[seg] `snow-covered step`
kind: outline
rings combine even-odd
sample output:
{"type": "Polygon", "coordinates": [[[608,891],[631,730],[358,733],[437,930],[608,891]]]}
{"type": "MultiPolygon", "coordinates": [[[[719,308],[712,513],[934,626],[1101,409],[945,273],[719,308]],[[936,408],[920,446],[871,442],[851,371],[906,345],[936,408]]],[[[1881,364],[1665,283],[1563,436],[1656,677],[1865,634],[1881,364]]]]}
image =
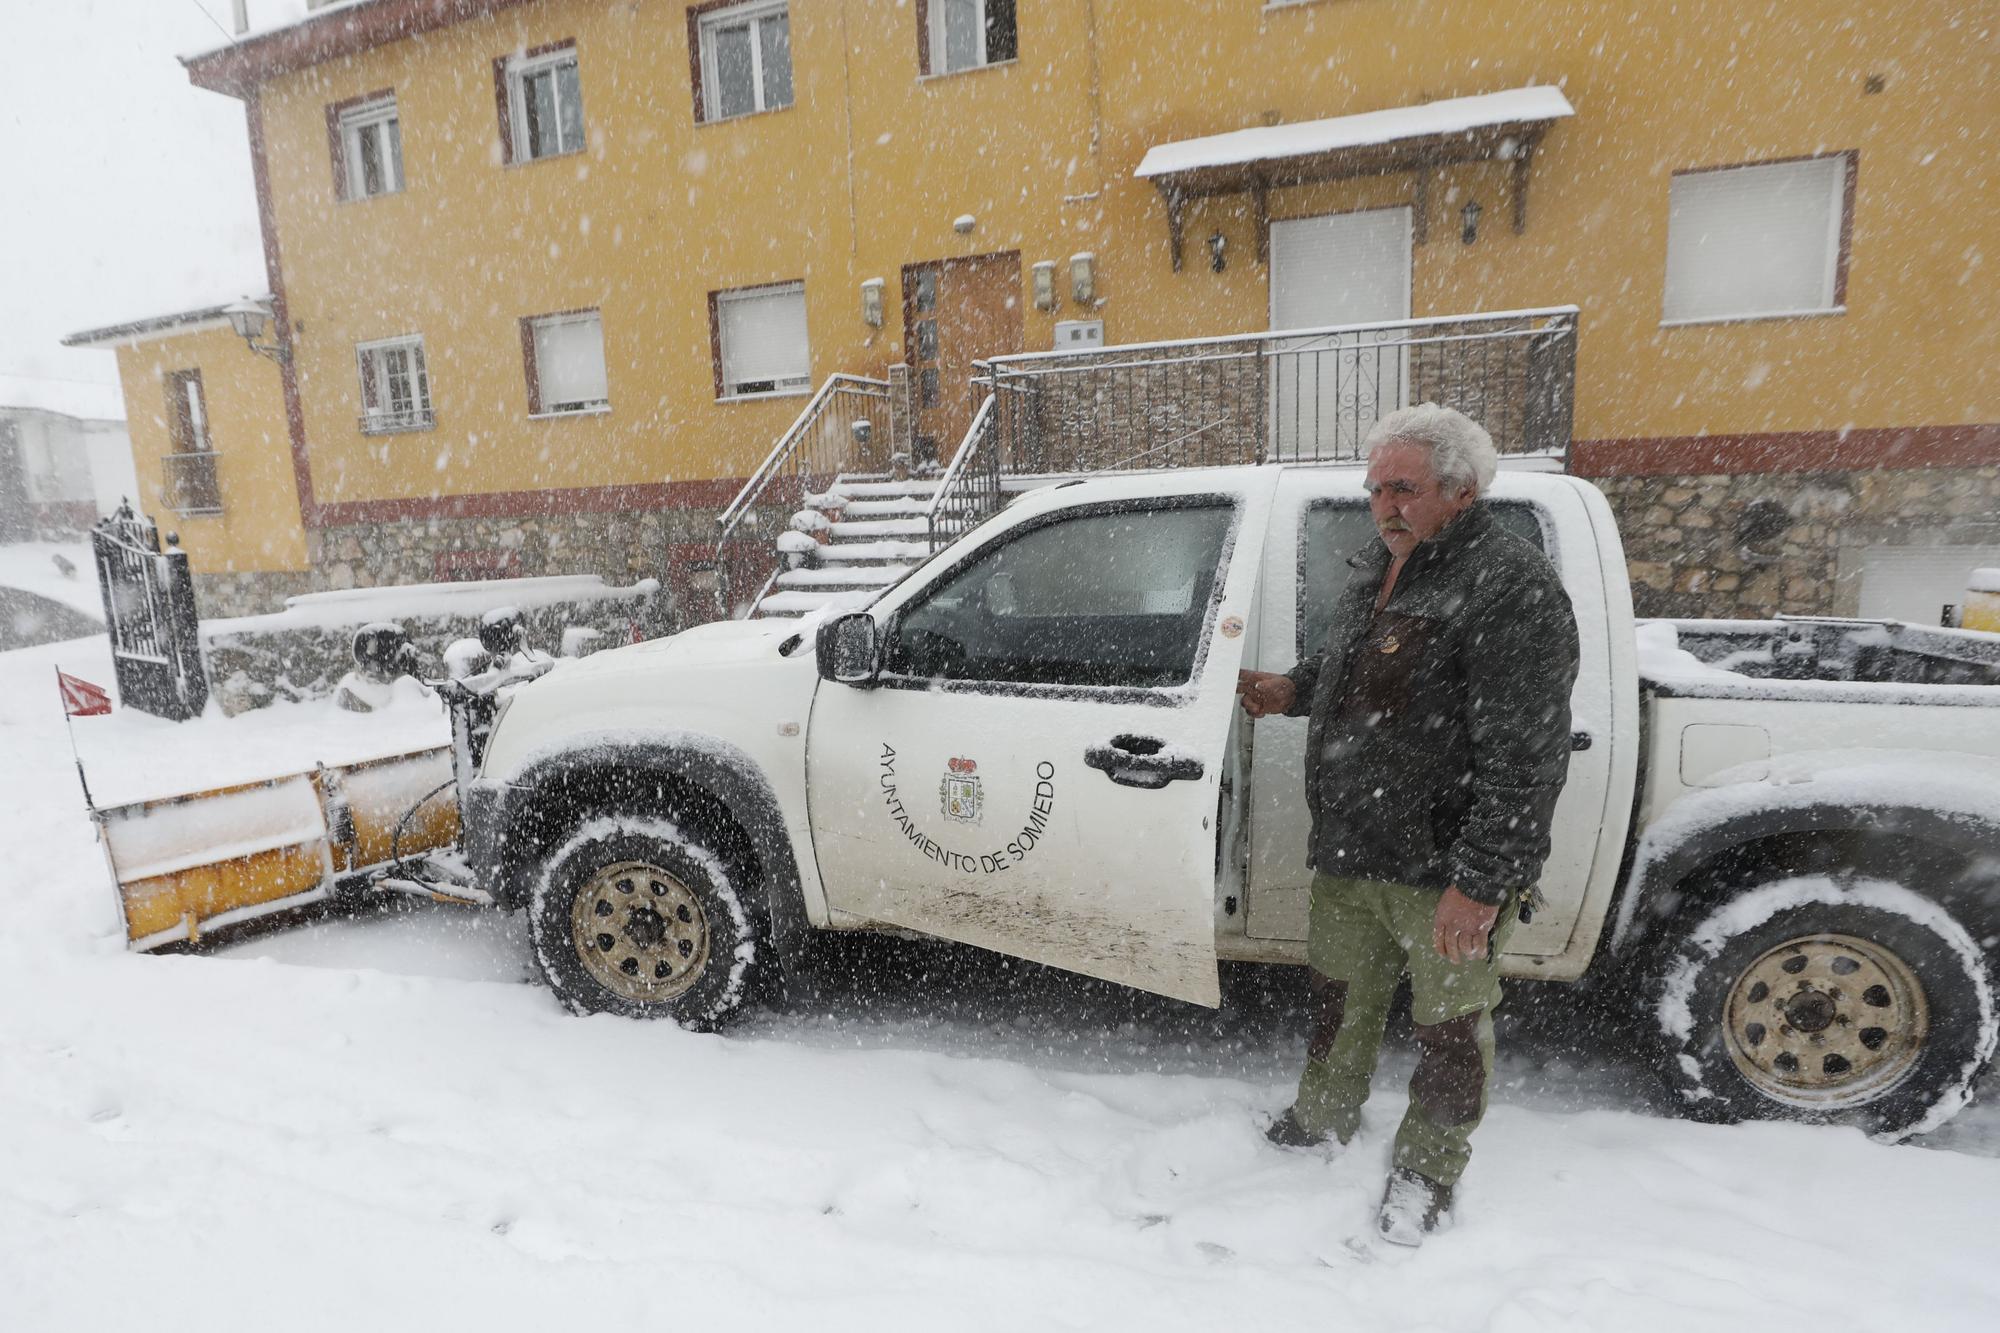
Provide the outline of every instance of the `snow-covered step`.
{"type": "Polygon", "coordinates": [[[859,540],[845,542],[837,541],[819,548],[818,556],[822,563],[920,560],[929,557],[930,549],[927,541],[859,540]]]}
{"type": "Polygon", "coordinates": [[[856,499],[907,496],[929,496],[935,494],[939,484],[934,480],[876,481],[856,481],[842,480],[835,483],[833,490],[856,499]]]}
{"type": "Polygon", "coordinates": [[[835,538],[928,537],[929,527],[928,520],[917,518],[851,521],[843,520],[832,524],[832,531],[835,538]]]}
{"type": "Polygon", "coordinates": [[[905,497],[886,499],[856,499],[849,502],[843,511],[844,517],[850,520],[863,518],[895,516],[914,516],[928,513],[930,501],[923,497],[905,497]]]}
{"type": "Polygon", "coordinates": [[[885,564],[881,565],[856,565],[839,568],[800,569],[781,572],[777,577],[778,586],[788,588],[869,588],[886,586],[903,576],[911,566],[907,564],[885,564]]]}

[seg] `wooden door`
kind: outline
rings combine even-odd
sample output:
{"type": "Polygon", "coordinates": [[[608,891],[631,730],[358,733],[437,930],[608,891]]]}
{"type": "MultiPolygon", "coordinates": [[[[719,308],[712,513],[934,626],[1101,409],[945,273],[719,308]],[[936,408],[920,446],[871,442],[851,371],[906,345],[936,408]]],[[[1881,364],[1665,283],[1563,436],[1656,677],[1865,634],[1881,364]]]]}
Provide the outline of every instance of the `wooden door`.
{"type": "Polygon", "coordinates": [[[948,463],[969,426],[976,397],[970,382],[973,361],[1022,351],[1023,331],[1021,272],[1018,251],[905,265],[903,272],[905,359],[912,370],[912,390],[916,403],[916,462],[948,463]]]}

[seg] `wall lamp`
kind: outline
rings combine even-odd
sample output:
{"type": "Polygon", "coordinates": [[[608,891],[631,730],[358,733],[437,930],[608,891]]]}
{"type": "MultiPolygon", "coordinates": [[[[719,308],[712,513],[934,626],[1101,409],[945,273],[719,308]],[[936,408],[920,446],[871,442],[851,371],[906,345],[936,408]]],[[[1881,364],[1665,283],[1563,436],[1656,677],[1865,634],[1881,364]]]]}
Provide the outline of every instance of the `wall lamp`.
{"type": "Polygon", "coordinates": [[[1080,306],[1088,306],[1095,300],[1094,272],[1095,252],[1079,252],[1070,257],[1070,270],[1072,297],[1074,303],[1080,306]]]}
{"type": "Polygon", "coordinates": [[[1207,242],[1210,266],[1213,272],[1224,272],[1226,265],[1227,236],[1222,232],[1218,230],[1209,236],[1207,242]]]}
{"type": "Polygon", "coordinates": [[[1470,245],[1476,242],[1480,215],[1483,210],[1476,200],[1469,201],[1460,211],[1461,229],[1461,240],[1463,244],[1470,245]]]}
{"type": "Polygon", "coordinates": [[[872,328],[881,329],[884,324],[884,279],[877,277],[861,282],[861,313],[863,321],[872,328]]]}
{"type": "Polygon", "coordinates": [[[287,363],[291,360],[289,349],[281,345],[267,345],[257,342],[273,319],[270,309],[260,302],[245,298],[224,308],[224,313],[232,329],[244,340],[251,351],[281,363],[287,363]]]}
{"type": "Polygon", "coordinates": [[[1052,260],[1035,262],[1032,267],[1032,281],[1033,301],[1036,308],[1043,311],[1053,311],[1058,305],[1055,280],[1056,263],[1052,260]]]}

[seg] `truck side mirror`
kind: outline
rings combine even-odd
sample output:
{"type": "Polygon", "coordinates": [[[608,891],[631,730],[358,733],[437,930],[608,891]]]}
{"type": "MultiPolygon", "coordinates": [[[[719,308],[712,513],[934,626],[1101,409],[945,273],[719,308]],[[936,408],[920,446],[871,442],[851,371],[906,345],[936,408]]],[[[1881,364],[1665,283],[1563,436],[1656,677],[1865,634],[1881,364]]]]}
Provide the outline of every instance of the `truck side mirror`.
{"type": "Polygon", "coordinates": [[[815,643],[818,671],[822,679],[865,688],[875,684],[880,668],[879,629],[873,617],[865,612],[856,612],[834,617],[821,625],[815,643]]]}

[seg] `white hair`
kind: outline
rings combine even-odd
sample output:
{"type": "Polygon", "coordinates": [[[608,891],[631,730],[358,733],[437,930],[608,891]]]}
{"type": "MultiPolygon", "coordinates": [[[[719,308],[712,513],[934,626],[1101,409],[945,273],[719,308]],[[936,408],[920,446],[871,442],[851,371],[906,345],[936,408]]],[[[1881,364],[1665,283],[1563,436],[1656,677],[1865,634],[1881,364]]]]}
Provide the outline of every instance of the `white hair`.
{"type": "Polygon", "coordinates": [[[1378,447],[1393,442],[1407,442],[1427,448],[1433,473],[1446,487],[1472,487],[1476,495],[1484,495],[1497,471],[1498,454],[1487,430],[1463,412],[1434,403],[1426,403],[1397,410],[1379,419],[1364,441],[1364,452],[1370,456],[1378,447]]]}

